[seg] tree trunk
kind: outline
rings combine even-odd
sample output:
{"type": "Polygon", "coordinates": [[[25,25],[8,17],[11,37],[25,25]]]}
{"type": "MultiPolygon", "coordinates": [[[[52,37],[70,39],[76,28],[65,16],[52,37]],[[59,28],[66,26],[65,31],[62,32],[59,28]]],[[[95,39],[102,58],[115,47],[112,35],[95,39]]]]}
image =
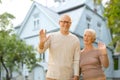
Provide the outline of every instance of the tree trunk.
{"type": "Polygon", "coordinates": [[[1,80],[1,75],[2,71],[1,66],[1,60],[0,63],[0,80],[1,80]]]}
{"type": "Polygon", "coordinates": [[[1,62],[3,67],[5,68],[6,72],[6,80],[10,80],[9,73],[7,68],[4,63],[3,58],[4,57],[0,57],[1,62]]]}
{"type": "Polygon", "coordinates": [[[9,74],[7,72],[6,76],[6,80],[10,80],[9,74]]]}

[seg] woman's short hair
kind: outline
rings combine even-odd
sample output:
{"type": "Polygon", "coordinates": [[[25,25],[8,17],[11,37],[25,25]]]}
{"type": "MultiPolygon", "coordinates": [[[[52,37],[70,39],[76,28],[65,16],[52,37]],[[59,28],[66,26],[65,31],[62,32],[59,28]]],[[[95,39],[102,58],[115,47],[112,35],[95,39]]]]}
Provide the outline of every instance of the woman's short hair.
{"type": "Polygon", "coordinates": [[[85,29],[84,33],[89,32],[91,33],[93,38],[93,43],[96,39],[96,34],[95,30],[91,29],[85,29]]]}

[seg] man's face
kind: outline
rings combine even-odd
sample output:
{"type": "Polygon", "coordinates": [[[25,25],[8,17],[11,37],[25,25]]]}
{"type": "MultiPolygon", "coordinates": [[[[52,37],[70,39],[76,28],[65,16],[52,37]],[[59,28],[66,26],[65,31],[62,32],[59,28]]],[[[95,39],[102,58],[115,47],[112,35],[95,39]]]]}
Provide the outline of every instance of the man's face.
{"type": "Polygon", "coordinates": [[[71,25],[71,20],[69,16],[65,16],[61,17],[59,22],[60,26],[60,29],[65,32],[68,32],[71,25]]]}

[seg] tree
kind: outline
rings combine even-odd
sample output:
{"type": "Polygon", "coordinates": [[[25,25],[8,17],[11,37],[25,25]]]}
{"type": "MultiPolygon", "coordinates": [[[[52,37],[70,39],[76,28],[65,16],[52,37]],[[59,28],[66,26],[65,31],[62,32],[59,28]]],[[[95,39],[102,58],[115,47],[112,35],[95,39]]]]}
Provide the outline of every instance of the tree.
{"type": "Polygon", "coordinates": [[[94,4],[94,11],[97,11],[97,6],[101,4],[102,2],[102,0],[93,0],[94,4]]]}
{"type": "MultiPolygon", "coordinates": [[[[36,53],[35,54],[35,49],[31,46],[26,44],[25,41],[22,40],[17,36],[13,32],[11,20],[15,18],[13,15],[6,12],[0,15],[0,80],[1,78],[1,70],[2,72],[1,67],[3,67],[5,69],[6,73],[6,80],[10,80],[12,77],[12,72],[16,70],[19,70],[19,67],[22,66],[24,65],[22,64],[26,64],[29,70],[31,70],[31,68],[35,65],[38,60],[35,55],[36,53]]],[[[0,5],[2,2],[2,0],[0,0],[0,5]]]]}
{"type": "Polygon", "coordinates": [[[19,69],[19,67],[23,65],[24,64],[26,64],[29,70],[30,68],[31,70],[32,66],[34,66],[35,65],[38,60],[37,60],[35,55],[36,55],[34,48],[31,46],[26,44],[25,41],[21,40],[17,35],[16,37],[16,33],[15,35],[12,28],[12,25],[11,20],[15,18],[14,16],[6,12],[0,15],[0,64],[1,64],[0,66],[3,66],[4,70],[5,68],[6,74],[6,80],[10,80],[12,77],[12,72],[19,69]],[[9,25],[9,29],[8,27],[9,25]]]}
{"type": "MultiPolygon", "coordinates": [[[[112,34],[113,34],[112,37],[113,38],[112,45],[116,46],[116,44],[119,45],[116,43],[120,43],[120,16],[119,18],[120,10],[120,1],[118,0],[110,0],[107,4],[107,6],[105,8],[105,12],[104,13],[106,18],[107,16],[108,23],[108,27],[109,27],[112,34]]],[[[120,46],[117,46],[116,51],[119,52],[120,52],[120,46]]]]}

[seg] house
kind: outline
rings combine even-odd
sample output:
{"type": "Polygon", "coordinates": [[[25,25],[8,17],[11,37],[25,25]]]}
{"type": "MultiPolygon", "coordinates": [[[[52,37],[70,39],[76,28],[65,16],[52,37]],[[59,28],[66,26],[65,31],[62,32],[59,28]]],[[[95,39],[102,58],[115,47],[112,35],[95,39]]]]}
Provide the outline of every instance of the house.
{"type": "MultiPolygon", "coordinates": [[[[36,48],[38,46],[39,40],[38,33],[39,35],[39,30],[42,29],[42,28],[47,30],[47,32],[51,32],[55,31],[59,29],[59,25],[57,24],[59,16],[57,13],[51,10],[46,7],[45,7],[40,4],[36,2],[32,2],[34,3],[32,4],[30,9],[24,20],[20,26],[18,26],[15,28],[17,32],[16,32],[19,37],[27,42],[27,44],[33,45],[36,48]]],[[[36,65],[32,72],[31,74],[30,72],[31,76],[29,78],[31,77],[31,80],[44,80],[45,78],[45,72],[47,69],[47,62],[48,58],[47,55],[49,54],[45,53],[47,54],[42,54],[40,55],[37,51],[36,56],[37,58],[40,57],[44,60],[38,65],[36,65]]],[[[27,70],[25,65],[24,64],[24,69],[22,74],[23,76],[19,79],[19,78],[18,76],[17,80],[25,80],[29,74],[28,75],[28,70],[27,70]]]]}
{"type": "MultiPolygon", "coordinates": [[[[97,33],[97,38],[94,44],[96,47],[98,42],[99,41],[103,41],[107,46],[108,55],[110,64],[108,68],[106,69],[104,69],[106,75],[108,79],[112,79],[114,76],[114,66],[113,59],[112,54],[113,56],[113,50],[111,46],[109,46],[109,44],[111,41],[112,40],[110,31],[109,30],[107,27],[106,20],[103,16],[103,13],[104,9],[102,4],[96,5],[94,4],[93,0],[58,0],[61,2],[59,6],[57,7],[48,8],[36,2],[34,2],[28,12],[21,25],[16,28],[16,32],[19,36],[19,37],[27,42],[27,44],[33,45],[36,49],[37,48],[39,41],[39,30],[42,29],[42,28],[47,30],[47,33],[54,32],[59,30],[58,20],[60,15],[63,14],[69,14],[72,18],[73,23],[70,29],[71,32],[76,35],[79,39],[81,44],[81,48],[83,48],[84,47],[82,39],[83,39],[83,33],[86,28],[90,28],[94,29],[97,33]]],[[[28,73],[28,71],[25,65],[24,66],[23,73],[21,77],[19,76],[16,77],[17,80],[26,80],[27,77],[30,80],[45,80],[45,76],[47,69],[48,55],[49,55],[47,50],[45,53],[46,54],[38,54],[40,53],[36,52],[36,57],[41,57],[43,60],[34,67],[31,73],[28,73]]]]}

